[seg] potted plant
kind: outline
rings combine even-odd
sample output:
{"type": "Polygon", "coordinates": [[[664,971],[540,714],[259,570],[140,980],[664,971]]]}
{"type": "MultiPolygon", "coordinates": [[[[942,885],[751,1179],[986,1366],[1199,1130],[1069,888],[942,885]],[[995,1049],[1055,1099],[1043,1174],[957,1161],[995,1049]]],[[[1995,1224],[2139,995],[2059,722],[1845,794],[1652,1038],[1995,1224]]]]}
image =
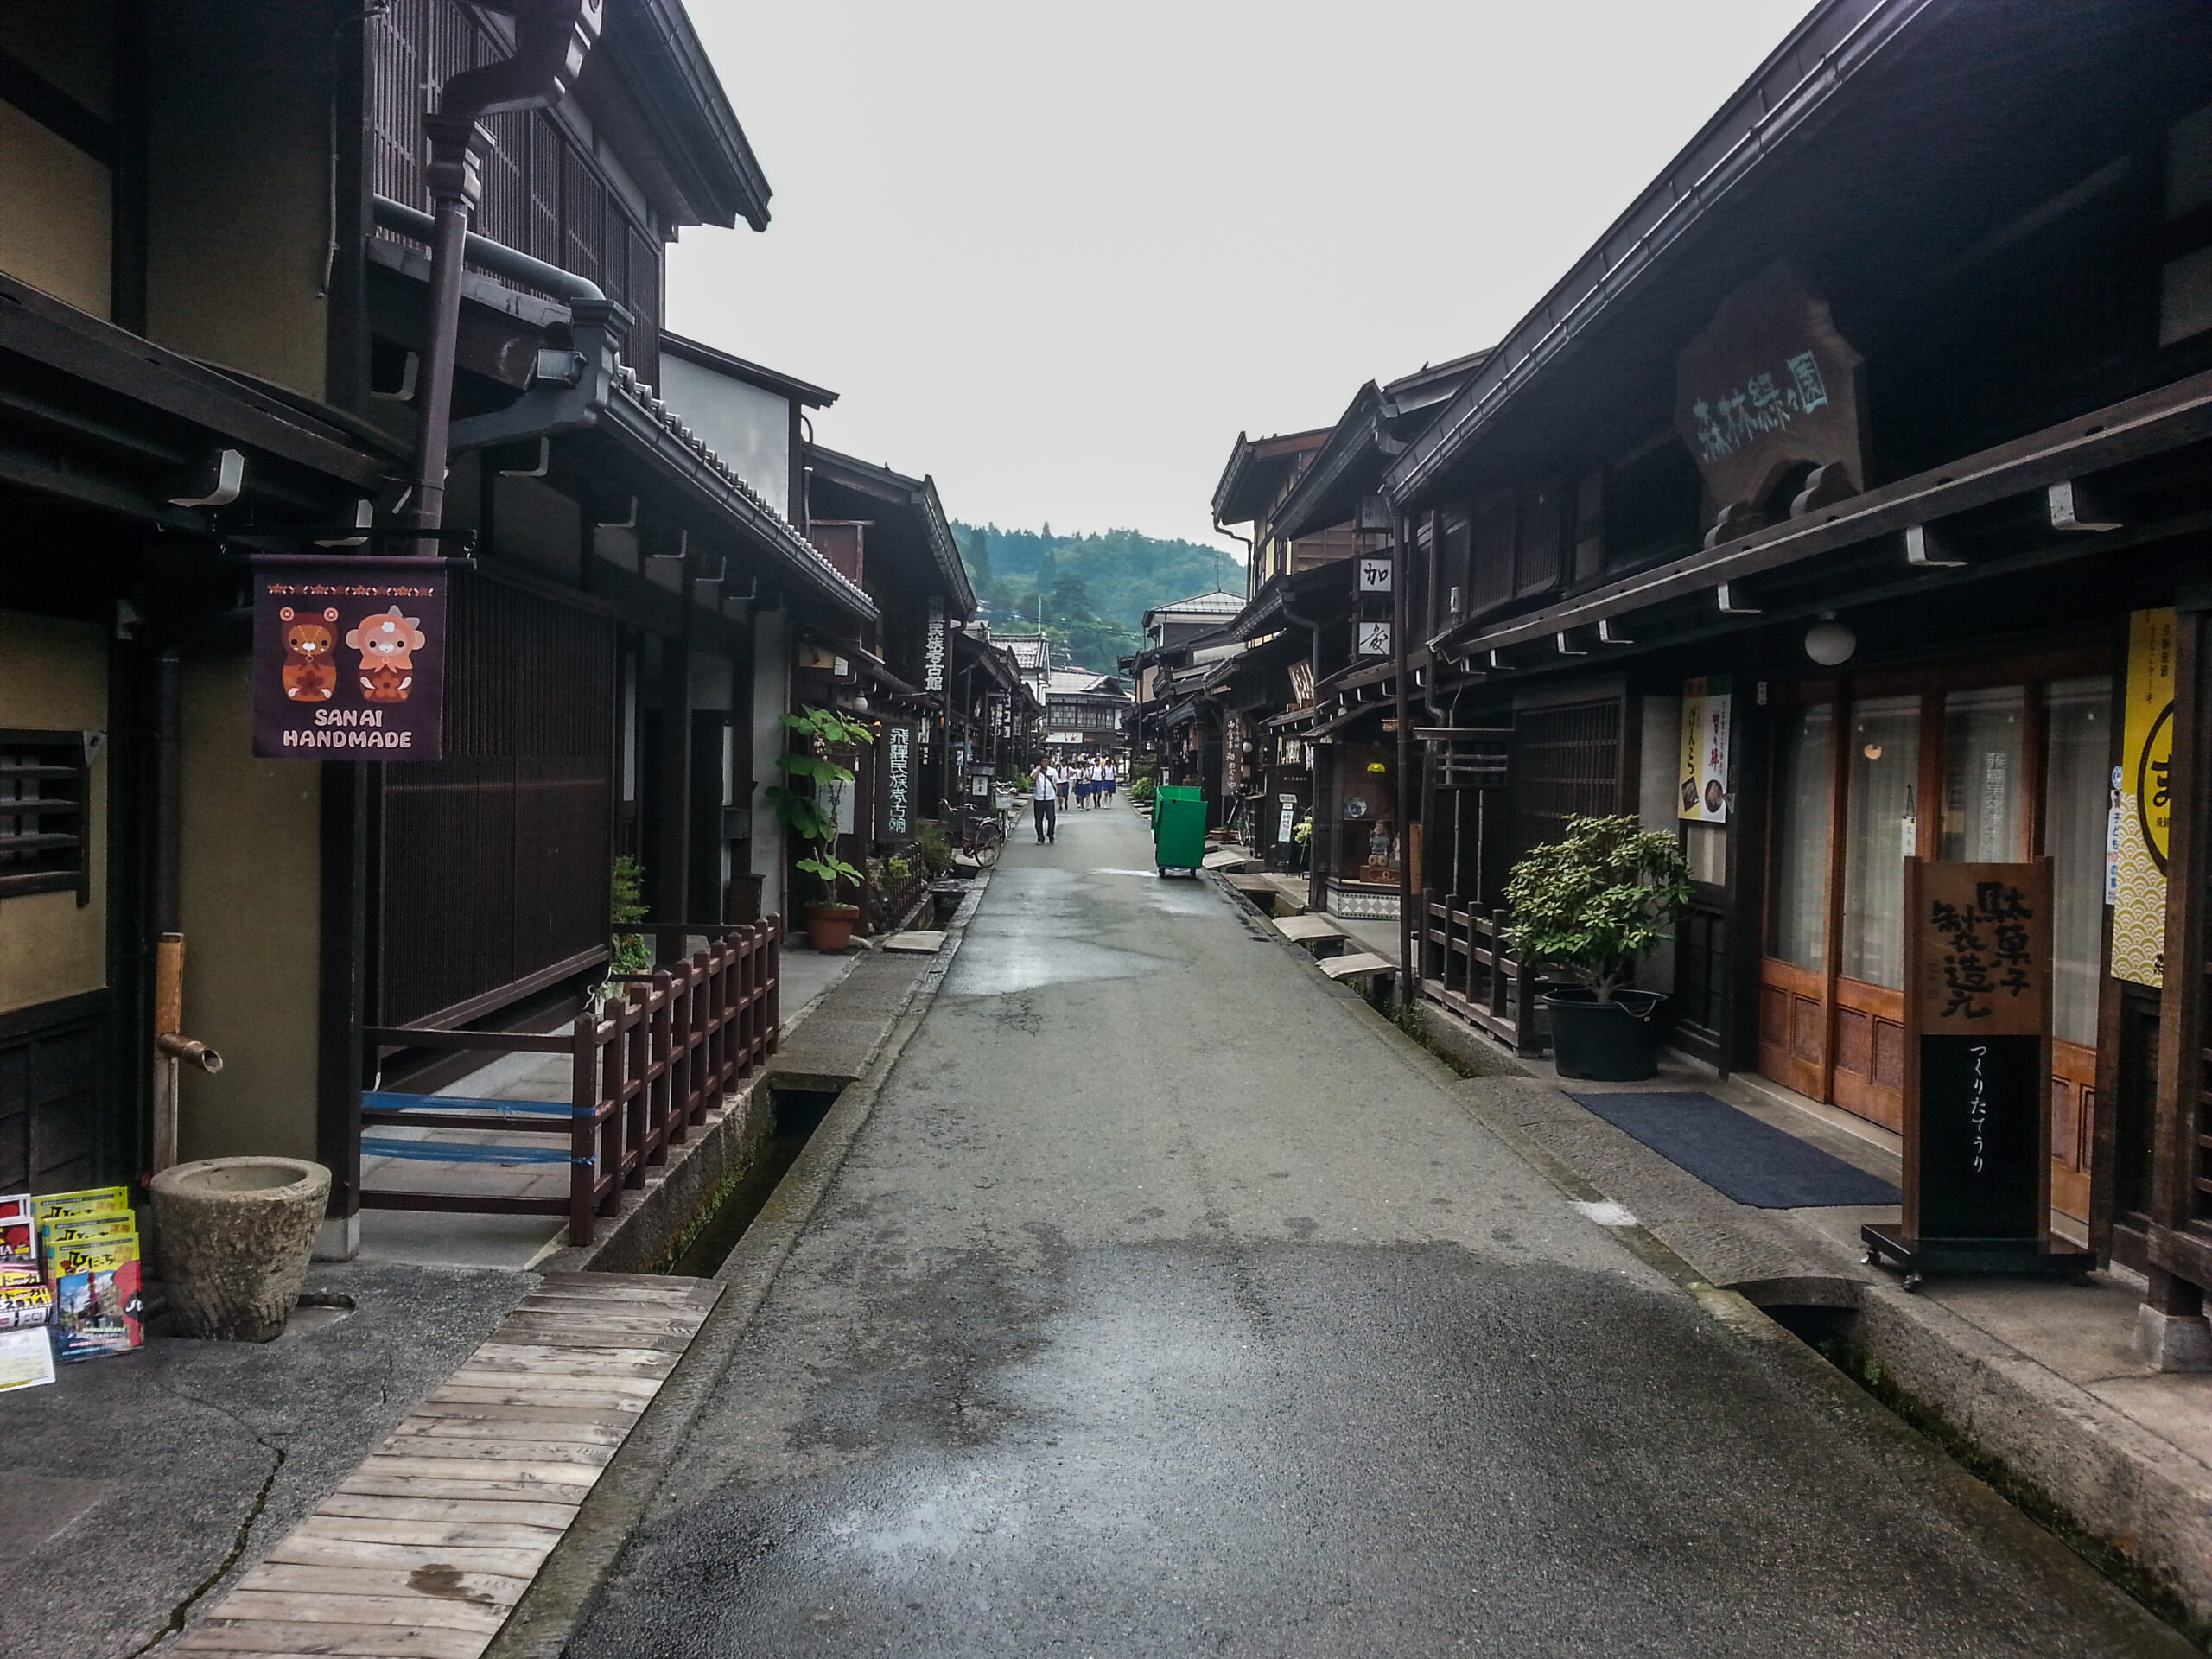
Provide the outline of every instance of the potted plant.
{"type": "Polygon", "coordinates": [[[811,708],[782,716],[782,724],[792,733],[789,748],[776,762],[794,785],[772,785],[765,796],[779,821],[813,847],[809,855],[798,860],[795,868],[821,882],[823,897],[804,906],[810,945],[817,951],[834,952],[848,948],[859,906],[839,897],[841,883],[860,884],[862,872],[836,855],[838,810],[844,790],[853,784],[855,774],[838,760],[836,752],[873,741],[873,732],[863,723],[824,708],[811,708]]]}
{"type": "Polygon", "coordinates": [[[1557,1070],[1562,1077],[1627,1082],[1652,1077],[1657,1070],[1659,993],[1630,989],[1640,956],[1667,938],[1691,896],[1688,870],[1673,836],[1643,832],[1635,817],[1570,817],[1561,841],[1534,848],[1514,867],[1505,891],[1510,913],[1506,943],[1526,969],[1541,969],[1574,982],[1548,990],[1541,998],[1550,1019],[1557,1070]]]}

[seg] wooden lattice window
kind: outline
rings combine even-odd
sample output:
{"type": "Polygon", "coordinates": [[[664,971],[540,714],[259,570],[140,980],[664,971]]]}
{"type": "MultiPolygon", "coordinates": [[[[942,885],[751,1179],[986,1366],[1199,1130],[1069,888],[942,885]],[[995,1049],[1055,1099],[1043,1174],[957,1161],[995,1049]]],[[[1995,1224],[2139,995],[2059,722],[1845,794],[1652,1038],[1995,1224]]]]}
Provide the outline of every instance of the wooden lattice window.
{"type": "Polygon", "coordinates": [[[86,844],[90,798],[86,739],[79,732],[0,730],[0,899],[41,892],[74,891],[81,906],[90,901],[90,869],[86,844]]]}

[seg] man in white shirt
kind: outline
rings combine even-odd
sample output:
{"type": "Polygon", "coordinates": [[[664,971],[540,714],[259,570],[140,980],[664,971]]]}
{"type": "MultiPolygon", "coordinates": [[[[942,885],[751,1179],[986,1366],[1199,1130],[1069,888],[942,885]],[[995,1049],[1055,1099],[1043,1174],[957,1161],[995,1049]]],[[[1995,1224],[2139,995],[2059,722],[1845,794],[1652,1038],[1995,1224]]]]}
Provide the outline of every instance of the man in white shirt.
{"type": "Polygon", "coordinates": [[[1061,771],[1048,761],[1039,765],[1031,779],[1033,809],[1038,845],[1056,840],[1058,804],[1065,777],[1061,771]]]}

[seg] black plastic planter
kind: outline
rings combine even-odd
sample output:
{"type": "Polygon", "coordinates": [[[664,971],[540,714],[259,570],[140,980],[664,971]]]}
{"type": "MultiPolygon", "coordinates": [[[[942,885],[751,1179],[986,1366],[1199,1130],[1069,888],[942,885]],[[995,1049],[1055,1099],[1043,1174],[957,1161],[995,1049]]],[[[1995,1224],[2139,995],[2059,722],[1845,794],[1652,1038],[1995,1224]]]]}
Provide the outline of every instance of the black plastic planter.
{"type": "Polygon", "coordinates": [[[1567,988],[1545,992],[1541,1000],[1548,1014],[1557,1073],[1563,1077],[1595,1081],[1628,1082],[1647,1079],[1656,1074],[1660,1031],[1656,1013],[1665,998],[1656,992],[1617,990],[1611,1002],[1599,1002],[1594,991],[1581,988],[1567,988]]]}

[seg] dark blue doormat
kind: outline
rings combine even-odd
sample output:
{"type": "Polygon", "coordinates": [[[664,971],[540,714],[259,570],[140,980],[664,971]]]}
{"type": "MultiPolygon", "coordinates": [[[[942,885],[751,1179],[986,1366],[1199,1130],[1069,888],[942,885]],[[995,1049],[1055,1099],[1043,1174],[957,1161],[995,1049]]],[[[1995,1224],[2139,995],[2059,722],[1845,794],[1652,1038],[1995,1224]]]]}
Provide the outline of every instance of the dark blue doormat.
{"type": "Polygon", "coordinates": [[[1570,1094],[1570,1097],[1739,1204],[1764,1208],[1895,1205],[1902,1201],[1898,1188],[1700,1090],[1675,1092],[1570,1094]]]}

